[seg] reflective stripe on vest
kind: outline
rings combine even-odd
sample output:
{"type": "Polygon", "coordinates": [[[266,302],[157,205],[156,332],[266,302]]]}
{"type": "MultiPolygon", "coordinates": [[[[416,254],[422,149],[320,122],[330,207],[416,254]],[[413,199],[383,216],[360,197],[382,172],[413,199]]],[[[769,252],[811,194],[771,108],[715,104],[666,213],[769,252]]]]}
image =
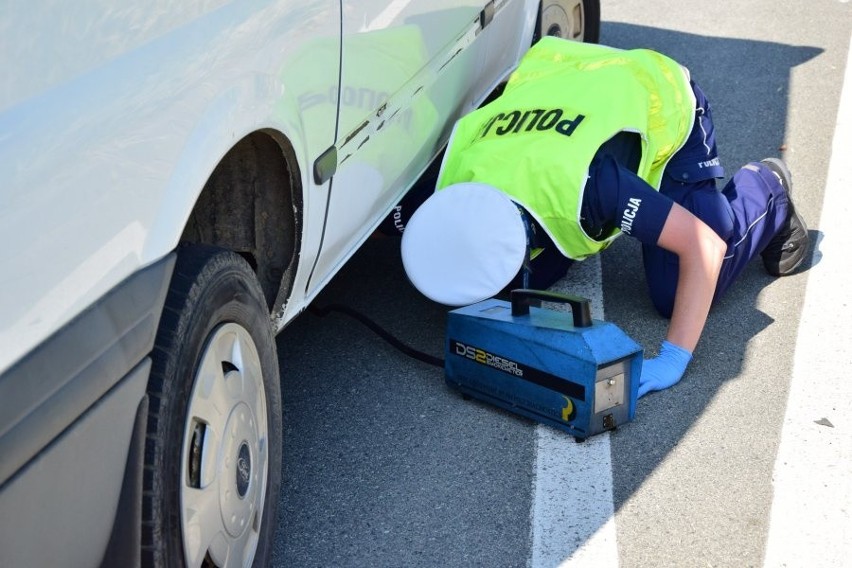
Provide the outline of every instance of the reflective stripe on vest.
{"type": "Polygon", "coordinates": [[[637,174],[658,190],[665,166],[676,151],[685,143],[693,124],[695,101],[685,70],[672,59],[650,50],[623,50],[545,37],[526,53],[500,98],[458,120],[443,163],[437,186],[439,190],[451,184],[469,181],[487,183],[503,191],[530,212],[545,229],[565,256],[579,260],[605,249],[620,232],[617,228],[606,240],[597,241],[587,236],[580,226],[580,207],[591,161],[600,146],[620,131],[639,133],[642,140],[642,157],[637,174]]]}

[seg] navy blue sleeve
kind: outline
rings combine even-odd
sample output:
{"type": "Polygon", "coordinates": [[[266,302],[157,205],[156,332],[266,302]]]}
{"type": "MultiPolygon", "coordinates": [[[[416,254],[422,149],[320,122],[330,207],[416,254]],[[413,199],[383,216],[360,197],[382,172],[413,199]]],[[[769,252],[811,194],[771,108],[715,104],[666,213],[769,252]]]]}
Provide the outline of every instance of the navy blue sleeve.
{"type": "Polygon", "coordinates": [[[581,215],[584,228],[591,237],[596,238],[607,235],[612,229],[617,228],[646,244],[656,245],[663,227],[673,204],[671,199],[661,194],[630,170],[619,165],[615,159],[607,153],[596,158],[591,165],[584,195],[581,215]]]}

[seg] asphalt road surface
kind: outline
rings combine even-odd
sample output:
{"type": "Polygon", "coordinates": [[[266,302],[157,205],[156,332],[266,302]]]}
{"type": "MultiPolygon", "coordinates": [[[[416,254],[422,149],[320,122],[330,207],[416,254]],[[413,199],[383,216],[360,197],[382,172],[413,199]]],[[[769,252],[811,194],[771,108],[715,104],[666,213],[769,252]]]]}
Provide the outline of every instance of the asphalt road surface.
{"type": "MultiPolygon", "coordinates": [[[[793,170],[797,208],[808,221],[814,249],[804,272],[781,279],[770,278],[755,261],[712,313],[687,375],[676,387],[640,399],[635,421],[581,444],[556,431],[482,403],[468,401],[446,387],[442,369],[408,357],[345,314],[303,314],[279,336],[284,402],[284,473],[274,565],[283,567],[516,566],[734,566],[852,566],[852,415],[850,306],[843,288],[850,242],[848,191],[852,150],[852,73],[847,69],[852,13],[849,0],[684,2],[604,0],[601,42],[618,47],[649,47],[669,54],[688,66],[712,102],[721,158],[729,175],[745,162],[782,155],[793,170]]],[[[447,309],[420,296],[405,280],[396,239],[370,239],[313,304],[344,304],[365,314],[412,347],[442,358],[447,309]]],[[[593,262],[585,263],[554,288],[590,296],[595,316],[615,323],[652,354],[656,352],[668,324],[654,312],[646,294],[639,245],[626,237],[593,262]]]]}

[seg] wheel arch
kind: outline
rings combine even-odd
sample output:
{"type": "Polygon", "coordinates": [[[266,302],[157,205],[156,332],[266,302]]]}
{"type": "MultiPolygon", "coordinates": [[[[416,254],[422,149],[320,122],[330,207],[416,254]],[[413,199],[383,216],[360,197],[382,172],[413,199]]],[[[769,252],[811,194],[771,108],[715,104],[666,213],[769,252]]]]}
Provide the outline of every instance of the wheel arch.
{"type": "Polygon", "coordinates": [[[301,244],[303,216],[302,178],[295,151],[287,138],[277,131],[265,129],[249,133],[228,150],[212,171],[196,201],[185,225],[179,241],[186,243],[211,245],[232,250],[242,255],[252,267],[257,275],[270,311],[287,302],[295,278],[301,244]]]}

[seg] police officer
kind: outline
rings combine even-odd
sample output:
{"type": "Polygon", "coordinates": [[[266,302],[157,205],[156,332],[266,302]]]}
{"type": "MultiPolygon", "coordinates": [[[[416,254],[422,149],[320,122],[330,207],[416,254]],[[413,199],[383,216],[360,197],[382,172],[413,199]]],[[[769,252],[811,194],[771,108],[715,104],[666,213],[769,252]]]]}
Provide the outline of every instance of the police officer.
{"type": "Polygon", "coordinates": [[[653,305],[671,322],[657,357],[644,361],[639,390],[640,395],[672,386],[682,378],[703,329],[711,304],[723,294],[753,257],[760,254],[768,273],[779,276],[792,273],[801,265],[810,244],[805,222],[792,205],[790,172],[782,161],[774,158],[746,164],[720,192],[714,180],[725,176],[717,155],[710,105],[685,68],[669,58],[651,50],[622,50],[546,37],[529,50],[497,99],[462,118],[456,125],[441,167],[436,190],[414,213],[403,232],[402,257],[409,280],[427,297],[448,305],[465,305],[494,296],[523,273],[534,287],[544,288],[563,275],[567,265],[603,251],[622,233],[642,242],[644,267],[653,305]]]}

